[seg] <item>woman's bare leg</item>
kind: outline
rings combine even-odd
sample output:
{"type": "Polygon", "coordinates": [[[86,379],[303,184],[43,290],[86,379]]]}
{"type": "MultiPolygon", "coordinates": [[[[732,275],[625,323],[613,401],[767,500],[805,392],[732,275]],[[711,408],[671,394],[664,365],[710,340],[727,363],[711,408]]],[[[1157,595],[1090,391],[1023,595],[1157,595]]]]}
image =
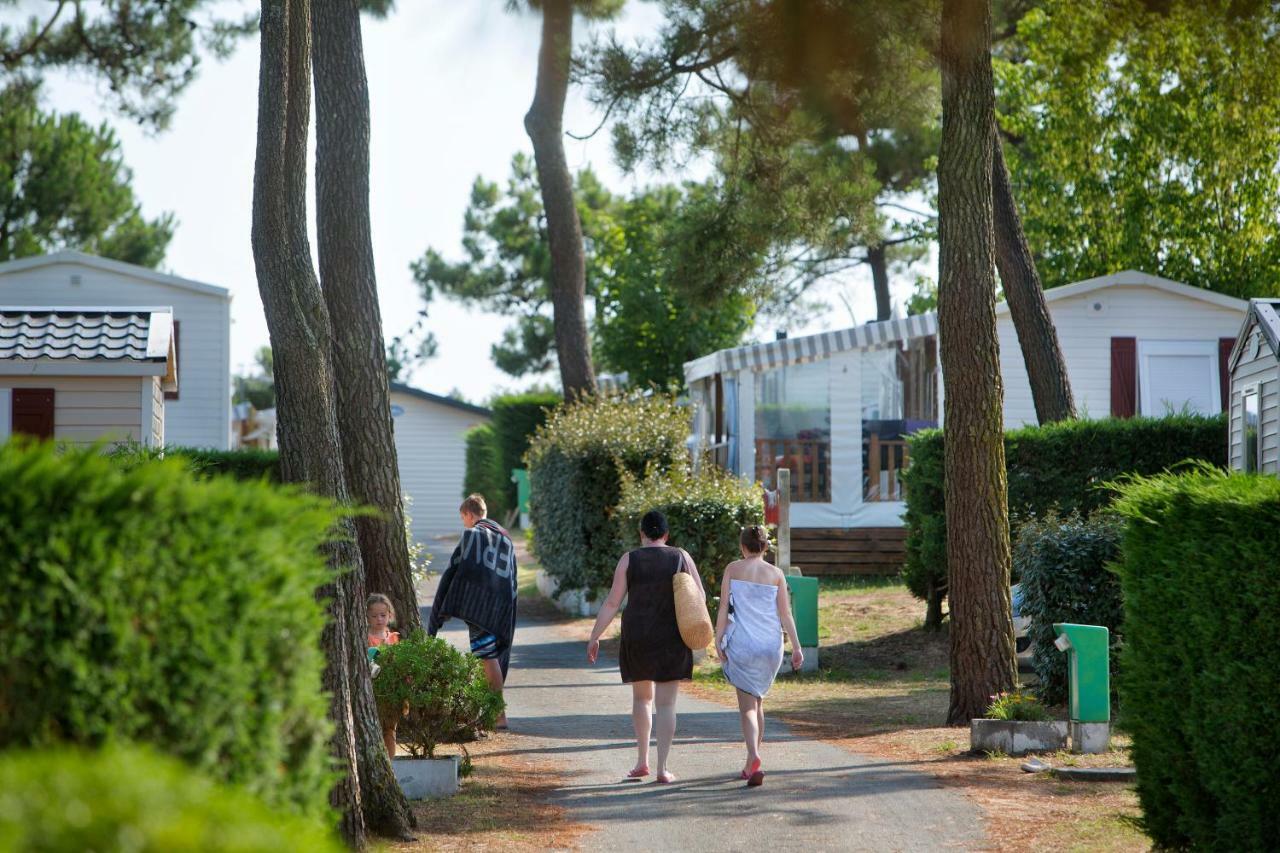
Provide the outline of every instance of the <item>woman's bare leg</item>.
{"type": "Polygon", "coordinates": [[[765,729],[765,719],[763,709],[763,699],[759,697],[756,701],[756,711],[758,722],[758,729],[757,748],[760,749],[764,741],[765,729]]]}
{"type": "Polygon", "coordinates": [[[637,776],[647,774],[649,762],[649,745],[652,726],[654,691],[654,681],[638,681],[632,683],[633,695],[632,717],[637,743],[638,762],[630,775],[637,776]]]}
{"type": "Polygon", "coordinates": [[[747,749],[747,760],[743,771],[749,774],[758,769],[760,736],[759,719],[759,699],[741,690],[736,691],[739,709],[740,722],[744,738],[744,743],[747,749]]]}
{"type": "Polygon", "coordinates": [[[679,681],[671,681],[656,683],[656,732],[658,753],[657,757],[656,780],[666,782],[673,781],[674,777],[667,769],[667,763],[676,728],[676,704],[679,688],[679,681]]]}

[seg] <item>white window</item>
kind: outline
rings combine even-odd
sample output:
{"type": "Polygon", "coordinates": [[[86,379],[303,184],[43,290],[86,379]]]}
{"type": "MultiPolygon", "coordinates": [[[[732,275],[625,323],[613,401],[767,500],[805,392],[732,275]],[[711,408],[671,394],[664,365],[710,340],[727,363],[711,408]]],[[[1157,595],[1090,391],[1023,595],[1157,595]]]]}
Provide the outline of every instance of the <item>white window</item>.
{"type": "Polygon", "coordinates": [[[1257,385],[1244,389],[1242,397],[1242,420],[1241,424],[1242,438],[1243,470],[1247,472],[1257,472],[1259,468],[1258,440],[1259,410],[1259,395],[1257,385]]]}
{"type": "Polygon", "coordinates": [[[1186,411],[1207,415],[1218,414],[1221,410],[1217,341],[1156,341],[1140,340],[1138,344],[1140,413],[1149,416],[1159,416],[1186,411]]]}

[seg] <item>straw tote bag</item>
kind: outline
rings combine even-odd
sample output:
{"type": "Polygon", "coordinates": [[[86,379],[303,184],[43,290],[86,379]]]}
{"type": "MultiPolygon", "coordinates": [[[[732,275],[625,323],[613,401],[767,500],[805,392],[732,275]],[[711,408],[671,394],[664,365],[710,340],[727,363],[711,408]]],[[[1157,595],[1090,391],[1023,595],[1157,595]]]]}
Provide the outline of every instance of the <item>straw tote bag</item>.
{"type": "Polygon", "coordinates": [[[694,579],[682,568],[673,577],[673,591],[676,617],[680,634],[684,643],[692,650],[704,650],[714,639],[714,630],[705,604],[699,593],[694,579]]]}

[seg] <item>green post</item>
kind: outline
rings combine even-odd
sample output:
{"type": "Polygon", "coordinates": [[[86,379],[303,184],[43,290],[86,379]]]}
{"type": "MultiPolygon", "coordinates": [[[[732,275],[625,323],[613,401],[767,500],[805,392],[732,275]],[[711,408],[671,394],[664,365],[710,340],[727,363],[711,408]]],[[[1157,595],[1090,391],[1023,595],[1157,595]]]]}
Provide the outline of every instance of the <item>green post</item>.
{"type": "Polygon", "coordinates": [[[818,645],[818,579],[813,577],[787,576],[786,580],[789,592],[791,608],[801,646],[805,649],[816,649],[818,645]]]}
{"type": "Polygon", "coordinates": [[[1063,623],[1055,623],[1053,627],[1057,638],[1055,646],[1068,654],[1070,705],[1070,721],[1083,723],[1108,723],[1110,718],[1109,651],[1109,632],[1106,627],[1063,623]]]}
{"type": "Polygon", "coordinates": [[[528,520],[530,494],[531,488],[527,469],[513,469],[511,479],[517,486],[517,507],[519,512],[521,528],[527,529],[529,525],[528,520]]]}

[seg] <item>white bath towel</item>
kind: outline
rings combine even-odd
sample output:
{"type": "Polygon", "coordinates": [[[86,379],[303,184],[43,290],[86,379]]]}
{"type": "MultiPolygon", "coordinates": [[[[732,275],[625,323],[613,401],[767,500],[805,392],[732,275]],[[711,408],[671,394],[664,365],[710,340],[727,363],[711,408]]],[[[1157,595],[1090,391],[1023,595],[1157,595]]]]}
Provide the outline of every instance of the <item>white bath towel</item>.
{"type": "Polygon", "coordinates": [[[727,659],[722,669],[728,681],[738,689],[757,697],[763,698],[773,683],[782,661],[782,628],[777,612],[777,586],[732,579],[730,583],[730,622],[722,642],[722,649],[727,659]]]}

